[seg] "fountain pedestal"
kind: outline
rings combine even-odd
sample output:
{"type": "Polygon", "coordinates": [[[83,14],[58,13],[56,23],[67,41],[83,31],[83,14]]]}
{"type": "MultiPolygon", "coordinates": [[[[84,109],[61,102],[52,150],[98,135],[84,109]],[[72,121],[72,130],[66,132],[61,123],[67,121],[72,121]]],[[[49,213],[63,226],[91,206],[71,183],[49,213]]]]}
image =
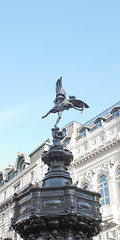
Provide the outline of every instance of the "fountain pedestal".
{"type": "Polygon", "coordinates": [[[14,209],[14,216],[12,220],[12,226],[14,230],[18,232],[23,239],[28,240],[36,239],[37,240],[91,240],[93,236],[97,235],[100,231],[101,216],[99,211],[100,203],[99,205],[100,194],[82,189],[72,185],[72,181],[68,172],[67,173],[67,168],[70,164],[73,158],[72,153],[66,149],[64,149],[60,141],[65,137],[66,133],[65,128],[61,131],[57,128],[52,129],[53,140],[53,144],[48,151],[44,152],[42,156],[43,162],[48,165],[48,171],[45,176],[43,180],[43,185],[42,187],[35,185],[29,185],[24,191],[14,195],[14,200],[15,204],[14,209]]]}

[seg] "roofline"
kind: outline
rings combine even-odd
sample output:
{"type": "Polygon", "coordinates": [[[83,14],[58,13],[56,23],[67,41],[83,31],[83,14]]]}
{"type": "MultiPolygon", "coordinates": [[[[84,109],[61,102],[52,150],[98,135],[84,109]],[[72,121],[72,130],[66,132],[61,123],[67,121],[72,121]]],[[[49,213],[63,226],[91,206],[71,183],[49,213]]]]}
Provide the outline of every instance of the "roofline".
{"type": "Polygon", "coordinates": [[[92,125],[97,118],[104,117],[110,113],[112,109],[116,107],[120,107],[120,101],[118,102],[105,110],[106,111],[101,112],[101,113],[94,117],[90,120],[85,123],[83,124],[87,126],[88,126],[92,125]]]}
{"type": "Polygon", "coordinates": [[[30,157],[35,153],[46,144],[50,146],[52,145],[46,140],[47,141],[45,141],[33,151],[29,154],[29,158],[30,157]]]}
{"type": "Polygon", "coordinates": [[[64,128],[65,128],[73,123],[77,123],[77,124],[81,125],[83,124],[76,121],[71,121],[71,122],[64,126],[64,128]]]}

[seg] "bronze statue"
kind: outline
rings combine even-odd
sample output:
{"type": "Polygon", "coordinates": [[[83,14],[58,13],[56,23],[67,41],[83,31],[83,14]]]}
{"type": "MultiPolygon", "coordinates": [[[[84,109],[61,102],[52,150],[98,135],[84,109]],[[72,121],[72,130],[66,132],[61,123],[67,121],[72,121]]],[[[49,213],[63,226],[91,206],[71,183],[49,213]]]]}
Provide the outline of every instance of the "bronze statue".
{"type": "Polygon", "coordinates": [[[62,76],[61,78],[57,80],[56,85],[56,99],[54,101],[55,105],[46,115],[41,118],[43,118],[47,117],[50,113],[54,113],[58,112],[58,118],[55,125],[53,126],[56,128],[57,128],[57,124],[58,124],[62,116],[62,112],[65,110],[70,110],[68,109],[73,108],[82,112],[84,109],[85,108],[89,108],[89,106],[87,104],[80,100],[76,99],[76,97],[74,96],[69,96],[69,99],[66,99],[66,94],[62,86],[62,76]]]}

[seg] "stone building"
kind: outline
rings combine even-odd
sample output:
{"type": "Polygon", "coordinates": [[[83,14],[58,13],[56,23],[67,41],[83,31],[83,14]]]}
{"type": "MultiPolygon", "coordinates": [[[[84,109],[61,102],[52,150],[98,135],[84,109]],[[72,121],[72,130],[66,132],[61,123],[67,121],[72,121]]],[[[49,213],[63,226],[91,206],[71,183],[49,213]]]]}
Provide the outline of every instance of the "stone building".
{"type": "Polygon", "coordinates": [[[12,239],[17,240],[21,239],[17,233],[11,230],[10,225],[11,227],[11,219],[13,215],[13,196],[16,192],[20,191],[24,191],[24,188],[28,186],[31,182],[31,184],[39,183],[41,186],[41,182],[47,169],[45,168],[47,168],[43,163],[41,160],[41,156],[43,151],[47,151],[48,150],[50,145],[50,141],[46,140],[45,142],[32,152],[29,156],[23,153],[19,152],[17,155],[17,159],[15,163],[15,166],[10,165],[5,170],[0,172],[0,239],[3,240],[12,239]]]}
{"type": "MultiPolygon", "coordinates": [[[[120,240],[120,102],[119,102],[83,125],[76,122],[72,122],[66,126],[67,131],[67,135],[64,141],[64,146],[73,152],[74,159],[69,169],[74,184],[77,184],[77,186],[92,191],[100,192],[101,198],[102,228],[102,232],[94,240],[120,240]]],[[[41,158],[42,152],[49,149],[50,143],[48,139],[44,143],[28,156],[25,154],[19,153],[16,161],[15,166],[10,165],[5,171],[0,172],[0,239],[7,239],[11,234],[11,239],[21,239],[16,233],[9,229],[12,215],[13,215],[13,200],[12,202],[13,194],[17,191],[23,191],[28,184],[33,184],[38,183],[40,186],[46,170],[46,166],[42,163],[41,158]]]]}

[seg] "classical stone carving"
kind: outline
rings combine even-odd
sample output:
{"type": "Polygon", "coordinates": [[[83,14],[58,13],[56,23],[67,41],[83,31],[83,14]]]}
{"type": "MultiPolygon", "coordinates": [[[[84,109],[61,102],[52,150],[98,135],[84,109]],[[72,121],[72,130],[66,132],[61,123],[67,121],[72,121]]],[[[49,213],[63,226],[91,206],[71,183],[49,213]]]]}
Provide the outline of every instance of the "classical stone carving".
{"type": "Polygon", "coordinates": [[[95,170],[94,169],[86,173],[86,177],[90,183],[91,182],[92,182],[94,174],[95,174],[95,170]]]}
{"type": "Polygon", "coordinates": [[[113,160],[111,160],[103,165],[102,165],[101,169],[105,171],[108,171],[108,173],[113,166],[114,166],[115,162],[114,158],[113,160]]]}

